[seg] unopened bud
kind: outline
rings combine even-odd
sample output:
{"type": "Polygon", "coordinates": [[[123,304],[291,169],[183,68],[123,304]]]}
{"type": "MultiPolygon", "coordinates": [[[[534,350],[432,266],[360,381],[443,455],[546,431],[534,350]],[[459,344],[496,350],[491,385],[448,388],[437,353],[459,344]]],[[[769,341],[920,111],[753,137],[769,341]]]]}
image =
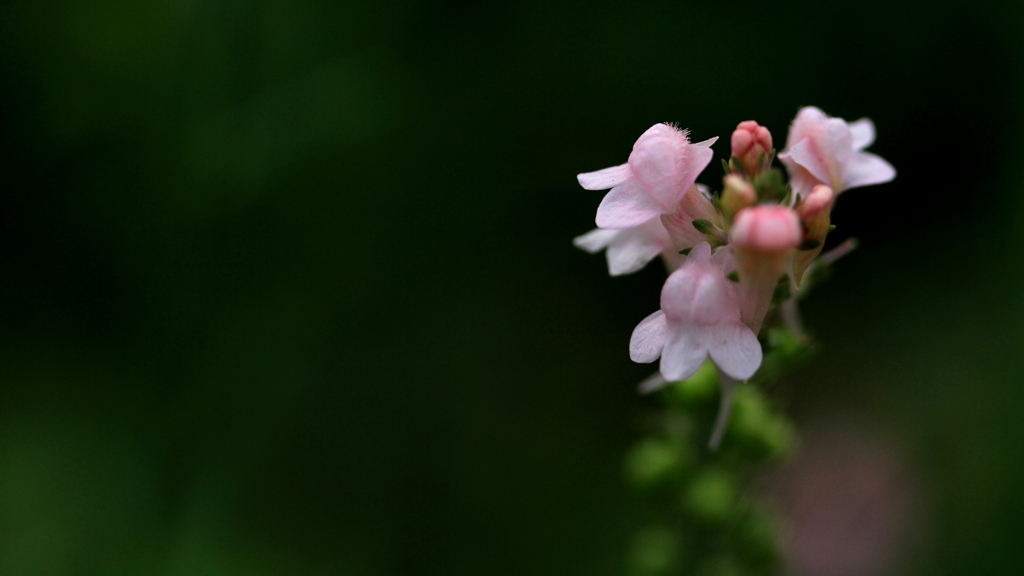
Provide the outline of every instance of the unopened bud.
{"type": "Polygon", "coordinates": [[[738,125],[731,138],[732,156],[739,160],[748,176],[752,177],[761,172],[767,170],[771,160],[770,155],[773,148],[773,144],[771,135],[767,128],[759,125],[754,121],[744,121],[738,125]]]}
{"type": "Polygon", "coordinates": [[[834,190],[826,185],[817,185],[811,191],[795,208],[801,220],[804,235],[802,244],[793,261],[793,274],[796,285],[799,289],[804,274],[814,259],[822,250],[825,238],[831,229],[830,215],[835,196],[834,190]]]}
{"type": "Polygon", "coordinates": [[[783,253],[797,247],[802,239],[801,227],[796,213],[787,207],[779,206],[757,206],[745,209],[738,213],[731,230],[732,244],[736,250],[770,253],[783,253]]]}
{"type": "Polygon", "coordinates": [[[792,253],[801,244],[803,237],[800,221],[795,211],[787,207],[766,205],[749,207],[740,211],[735,217],[731,231],[731,244],[737,263],[740,278],[739,297],[743,321],[757,334],[771,304],[778,280],[787,270],[792,253]]]}
{"type": "Polygon", "coordinates": [[[754,204],[757,200],[756,192],[753,186],[740,176],[733,174],[727,174],[724,179],[724,187],[720,199],[720,206],[724,214],[727,218],[731,218],[741,210],[754,204]]]}
{"type": "Polygon", "coordinates": [[[812,240],[822,242],[830,229],[830,214],[832,205],[836,195],[831,188],[825,185],[817,185],[812,190],[795,208],[804,228],[804,241],[812,240]]]}

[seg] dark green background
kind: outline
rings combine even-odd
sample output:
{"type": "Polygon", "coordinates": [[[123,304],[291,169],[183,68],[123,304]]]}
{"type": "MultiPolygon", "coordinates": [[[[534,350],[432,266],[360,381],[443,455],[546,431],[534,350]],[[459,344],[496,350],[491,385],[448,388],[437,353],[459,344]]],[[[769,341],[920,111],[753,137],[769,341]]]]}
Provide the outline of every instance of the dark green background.
{"type": "MultiPolygon", "coordinates": [[[[822,343],[821,354],[790,383],[791,412],[801,420],[831,409],[866,417],[902,440],[928,494],[928,544],[912,564],[919,574],[1008,574],[1024,564],[1023,294],[1024,16],[1015,3],[856,2],[852,3],[509,2],[40,0],[0,6],[0,140],[0,575],[620,575],[622,549],[641,518],[637,501],[621,483],[620,461],[646,405],[632,388],[651,368],[630,363],[626,349],[631,328],[655,308],[664,273],[655,266],[631,277],[608,279],[602,258],[574,250],[569,239],[590,229],[600,193],[580,190],[574,174],[622,163],[638,134],[657,121],[677,121],[700,140],[717,135],[716,159],[727,155],[728,134],[740,120],[757,119],[781,143],[797,107],[811,104],[850,120],[869,115],[878,127],[877,151],[900,171],[894,183],[845,193],[834,216],[839,237],[857,235],[863,247],[840,264],[833,279],[806,303],[807,321],[822,343]]],[[[713,185],[721,173],[716,161],[701,180],[713,185]]]]}

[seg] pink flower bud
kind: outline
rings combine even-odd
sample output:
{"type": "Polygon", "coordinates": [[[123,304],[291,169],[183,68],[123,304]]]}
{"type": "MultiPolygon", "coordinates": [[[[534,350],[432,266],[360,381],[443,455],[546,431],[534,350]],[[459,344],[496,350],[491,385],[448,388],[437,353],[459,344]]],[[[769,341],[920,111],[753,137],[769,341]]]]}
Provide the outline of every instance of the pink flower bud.
{"type": "Polygon", "coordinates": [[[724,179],[724,187],[720,199],[720,205],[725,216],[730,218],[743,209],[756,203],[757,199],[756,191],[752,185],[743,178],[734,174],[727,174],[724,179]]]}
{"type": "Polygon", "coordinates": [[[750,177],[768,169],[769,160],[768,156],[773,147],[772,137],[767,128],[759,125],[754,121],[744,121],[739,124],[731,136],[732,155],[743,163],[746,174],[750,177]]]}
{"type": "Polygon", "coordinates": [[[802,236],[799,219],[793,210],[782,206],[766,206],[749,207],[738,213],[731,230],[731,237],[734,250],[765,253],[782,253],[795,248],[800,244],[802,236]]]}
{"type": "Polygon", "coordinates": [[[801,284],[803,276],[810,264],[821,251],[830,227],[830,211],[836,195],[832,189],[825,185],[817,185],[811,191],[795,208],[803,227],[803,241],[793,260],[793,274],[795,283],[798,289],[801,284]]]}
{"type": "Polygon", "coordinates": [[[730,230],[731,244],[736,260],[740,279],[739,296],[743,320],[754,332],[758,332],[770,305],[777,282],[786,271],[794,250],[801,244],[803,234],[798,216],[792,209],[781,206],[755,206],[739,211],[730,230]]]}
{"type": "Polygon", "coordinates": [[[823,241],[828,232],[830,224],[830,211],[835,198],[835,192],[827,185],[817,185],[812,190],[795,208],[804,227],[804,241],[823,241]]]}

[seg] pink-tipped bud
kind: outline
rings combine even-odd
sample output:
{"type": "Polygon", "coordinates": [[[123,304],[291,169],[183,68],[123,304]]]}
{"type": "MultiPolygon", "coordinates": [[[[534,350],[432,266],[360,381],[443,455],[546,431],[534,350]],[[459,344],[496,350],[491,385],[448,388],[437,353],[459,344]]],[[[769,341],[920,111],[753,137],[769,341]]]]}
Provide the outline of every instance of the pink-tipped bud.
{"type": "Polygon", "coordinates": [[[727,174],[724,179],[724,185],[720,200],[720,206],[724,214],[727,218],[731,218],[741,210],[755,204],[757,200],[757,196],[755,188],[747,181],[743,178],[734,174],[727,174]]]}
{"type": "Polygon", "coordinates": [[[743,321],[757,334],[771,304],[775,288],[779,280],[786,272],[794,250],[800,245],[803,236],[801,224],[796,212],[789,208],[775,205],[748,207],[737,214],[730,232],[732,249],[736,259],[740,283],[738,287],[743,321]]]}
{"type": "Polygon", "coordinates": [[[804,242],[819,242],[823,241],[828,232],[830,224],[830,217],[831,207],[835,198],[835,193],[828,185],[817,185],[812,190],[796,207],[796,211],[804,227],[804,242]]]}
{"type": "Polygon", "coordinates": [[[759,173],[768,169],[770,161],[769,155],[773,147],[772,137],[767,128],[758,125],[756,121],[744,121],[738,125],[731,138],[732,156],[742,162],[747,176],[752,177],[759,173]]]}
{"type": "Polygon", "coordinates": [[[731,239],[734,249],[765,253],[782,253],[795,248],[801,243],[802,233],[799,218],[793,210],[787,207],[766,205],[747,208],[738,213],[731,230],[731,239]]]}
{"type": "Polygon", "coordinates": [[[800,288],[804,274],[811,263],[820,253],[830,228],[830,218],[831,208],[836,195],[830,186],[823,185],[817,185],[811,191],[795,208],[803,226],[803,239],[799,251],[795,254],[793,262],[793,275],[796,286],[800,288]]]}

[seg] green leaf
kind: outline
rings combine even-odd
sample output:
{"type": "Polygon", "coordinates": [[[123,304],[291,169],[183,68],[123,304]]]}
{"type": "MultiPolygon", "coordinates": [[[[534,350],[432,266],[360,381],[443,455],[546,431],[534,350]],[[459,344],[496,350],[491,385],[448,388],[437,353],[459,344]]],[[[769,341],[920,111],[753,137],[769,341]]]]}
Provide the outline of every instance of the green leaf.
{"type": "Polygon", "coordinates": [[[716,227],[709,221],[702,219],[692,220],[692,226],[700,232],[704,234],[710,233],[716,230],[716,227]]]}
{"type": "Polygon", "coordinates": [[[679,254],[684,255],[688,255],[692,250],[692,246],[691,248],[687,248],[679,251],[679,254]]]}

